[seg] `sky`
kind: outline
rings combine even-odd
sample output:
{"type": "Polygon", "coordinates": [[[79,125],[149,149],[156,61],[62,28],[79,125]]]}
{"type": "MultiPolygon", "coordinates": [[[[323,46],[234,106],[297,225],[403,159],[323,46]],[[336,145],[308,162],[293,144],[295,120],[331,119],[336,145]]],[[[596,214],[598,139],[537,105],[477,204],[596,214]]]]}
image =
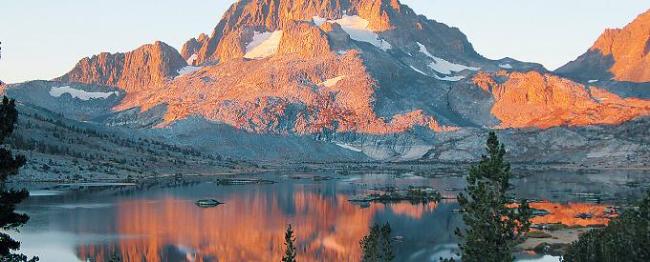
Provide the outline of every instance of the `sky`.
{"type": "MultiPolygon", "coordinates": [[[[179,49],[186,40],[202,33],[210,34],[225,11],[234,0],[3,0],[0,16],[0,40],[2,44],[2,57],[0,61],[0,80],[11,83],[40,79],[52,79],[69,71],[81,58],[102,52],[123,52],[132,50],[144,44],[160,40],[179,49]]],[[[650,7],[648,0],[416,0],[401,0],[417,12],[437,21],[458,28],[467,35],[476,50],[488,58],[499,59],[507,56],[524,61],[541,63],[550,69],[554,69],[574,59],[588,49],[605,28],[616,28],[624,26],[650,7]]]]}

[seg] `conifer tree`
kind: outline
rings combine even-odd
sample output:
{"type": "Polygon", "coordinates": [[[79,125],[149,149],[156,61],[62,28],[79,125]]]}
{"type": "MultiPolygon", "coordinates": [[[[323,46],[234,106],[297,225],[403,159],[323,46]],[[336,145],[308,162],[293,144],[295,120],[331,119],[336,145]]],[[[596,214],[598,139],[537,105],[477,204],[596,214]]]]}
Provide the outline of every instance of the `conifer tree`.
{"type": "Polygon", "coordinates": [[[514,247],[529,229],[532,213],[528,205],[527,201],[523,200],[517,204],[510,200],[507,193],[510,188],[509,182],[511,177],[510,165],[504,158],[506,153],[505,146],[500,143],[495,133],[490,131],[486,146],[487,155],[483,155],[478,165],[471,167],[467,180],[467,187],[464,193],[459,194],[458,199],[461,209],[463,220],[466,226],[465,230],[456,229],[456,233],[461,239],[460,248],[463,262],[497,262],[514,260],[512,253],[514,247]]]}
{"type": "Polygon", "coordinates": [[[629,261],[633,262],[638,261],[650,261],[650,190],[646,197],[639,203],[638,208],[631,208],[623,211],[622,215],[616,218],[612,219],[607,227],[592,230],[580,236],[578,240],[573,243],[567,248],[567,252],[563,257],[563,261],[568,262],[573,262],[610,261],[614,262],[621,261],[629,261]]]}
{"type": "Polygon", "coordinates": [[[362,261],[367,262],[386,262],[393,261],[395,257],[393,253],[392,246],[392,241],[391,236],[392,230],[389,224],[387,223],[381,227],[379,224],[375,224],[371,227],[368,235],[364,236],[360,242],[360,244],[363,254],[362,261]]]}
{"type": "Polygon", "coordinates": [[[296,262],[296,257],[295,238],[294,233],[292,229],[292,225],[290,223],[285,234],[285,247],[286,245],[285,253],[282,258],[281,262],[296,262]]]}
{"type": "MultiPolygon", "coordinates": [[[[0,227],[4,232],[0,232],[0,261],[28,261],[26,255],[18,254],[13,254],[10,252],[20,249],[20,243],[12,238],[6,231],[16,230],[27,222],[29,218],[26,214],[19,214],[15,212],[16,205],[26,199],[29,195],[28,191],[24,189],[22,190],[8,189],[5,184],[9,176],[17,175],[18,169],[23,166],[26,162],[25,158],[20,155],[14,157],[13,153],[9,149],[2,147],[0,150],[0,227]]],[[[3,144],[6,138],[14,131],[14,127],[18,117],[18,113],[15,106],[15,101],[4,97],[0,106],[0,144],[3,144]]],[[[38,261],[38,258],[33,258],[29,261],[38,261]]]]}

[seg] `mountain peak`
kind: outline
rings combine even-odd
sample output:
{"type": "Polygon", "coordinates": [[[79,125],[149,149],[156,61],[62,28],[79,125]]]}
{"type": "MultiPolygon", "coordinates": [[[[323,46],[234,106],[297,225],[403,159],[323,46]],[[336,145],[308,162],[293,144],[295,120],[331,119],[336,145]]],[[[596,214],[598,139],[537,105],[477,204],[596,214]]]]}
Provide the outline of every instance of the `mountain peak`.
{"type": "Polygon", "coordinates": [[[650,82],[650,9],[640,15],[633,21],[621,29],[606,29],[587,52],[577,59],[558,69],[558,73],[569,76],[582,81],[601,80],[606,80],[613,79],[618,81],[641,82],[650,82]]]}
{"type": "Polygon", "coordinates": [[[650,9],[640,15],[634,20],[623,28],[621,29],[606,29],[594,44],[590,50],[599,51],[604,55],[611,55],[620,51],[621,46],[618,46],[623,42],[628,43],[637,47],[638,44],[638,50],[630,50],[628,51],[641,54],[645,54],[648,52],[648,48],[650,44],[650,9]]]}
{"type": "Polygon", "coordinates": [[[170,78],[178,75],[178,70],[187,65],[177,50],[163,42],[157,41],[151,44],[147,44],[127,53],[103,53],[81,59],[71,71],[60,77],[54,80],[66,82],[75,82],[119,87],[125,90],[137,90],[152,85],[158,85],[163,83],[170,78]]]}
{"type": "Polygon", "coordinates": [[[451,57],[464,57],[468,56],[479,59],[483,58],[476,53],[464,34],[457,29],[427,19],[418,15],[406,5],[402,5],[398,0],[241,0],[232,5],[215,28],[211,36],[202,40],[191,39],[185,44],[182,53],[184,58],[188,59],[195,54],[194,64],[203,64],[207,62],[217,62],[244,57],[247,45],[251,43],[257,35],[282,31],[296,22],[307,22],[318,26],[324,22],[338,23],[351,28],[348,33],[353,36],[365,37],[375,35],[376,42],[385,42],[381,45],[388,48],[390,42],[400,46],[421,42],[431,49],[449,51],[447,55],[451,57]]]}

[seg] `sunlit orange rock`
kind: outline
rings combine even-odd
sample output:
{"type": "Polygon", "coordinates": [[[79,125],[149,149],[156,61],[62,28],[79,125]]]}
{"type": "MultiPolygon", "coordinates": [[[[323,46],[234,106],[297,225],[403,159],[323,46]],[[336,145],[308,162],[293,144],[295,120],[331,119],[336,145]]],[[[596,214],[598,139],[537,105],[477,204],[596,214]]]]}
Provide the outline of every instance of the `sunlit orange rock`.
{"type": "Polygon", "coordinates": [[[202,46],[206,45],[210,38],[206,34],[202,34],[197,38],[193,38],[187,41],[183,46],[180,53],[183,58],[191,65],[197,65],[196,60],[198,57],[198,53],[202,46]]]}
{"type": "Polygon", "coordinates": [[[622,29],[608,29],[603,34],[596,42],[591,50],[598,50],[605,56],[612,56],[614,59],[614,64],[610,69],[614,76],[614,79],[621,81],[644,82],[650,82],[650,9],[632,22],[622,29]]]}
{"type": "Polygon", "coordinates": [[[650,10],[648,10],[622,29],[607,29],[598,39],[585,55],[559,69],[558,72],[569,75],[574,75],[584,78],[592,74],[591,79],[609,80],[594,77],[591,71],[595,71],[606,70],[610,74],[612,78],[619,81],[642,82],[650,82],[650,10]]]}
{"type": "Polygon", "coordinates": [[[164,43],[159,41],[152,44],[145,45],[131,52],[114,54],[104,53],[88,58],[83,58],[71,71],[55,80],[66,82],[73,82],[88,83],[118,87],[128,92],[136,92],[140,90],[166,83],[169,79],[177,75],[178,70],[187,65],[185,61],[175,49],[164,43]]]}
{"type": "Polygon", "coordinates": [[[559,126],[577,126],[617,124],[642,116],[650,115],[650,100],[631,98],[622,98],[603,89],[593,86],[589,87],[558,76],[531,71],[526,73],[501,71],[493,75],[483,72],[477,74],[473,79],[474,84],[493,95],[494,103],[491,112],[500,122],[499,128],[547,128],[559,126]],[[505,79],[497,82],[497,78],[505,79]]]}
{"type": "Polygon", "coordinates": [[[115,109],[120,110],[138,107],[145,111],[159,104],[165,104],[169,107],[164,119],[166,123],[196,115],[255,133],[286,133],[308,134],[319,133],[325,130],[374,134],[388,134],[402,132],[416,126],[428,127],[436,131],[448,131],[454,128],[442,126],[431,116],[427,116],[420,110],[393,115],[391,119],[383,119],[377,116],[373,108],[375,81],[368,73],[357,51],[351,51],[344,56],[322,50],[315,50],[324,54],[305,60],[303,56],[313,54],[314,50],[309,50],[305,53],[300,52],[259,60],[237,59],[206,67],[194,73],[178,77],[166,84],[149,88],[140,92],[128,93],[123,102],[115,109]]]}
{"type": "Polygon", "coordinates": [[[334,0],[276,0],[266,1],[255,0],[251,1],[240,1],[236,3],[225,13],[224,18],[216,27],[208,41],[203,43],[199,51],[197,60],[198,64],[210,61],[222,61],[238,57],[226,52],[241,43],[249,41],[247,37],[239,38],[242,34],[236,31],[244,29],[249,30],[255,30],[259,32],[281,30],[298,21],[311,22],[314,16],[332,19],[340,18],[344,14],[356,14],[369,21],[369,28],[378,32],[387,31],[394,27],[391,18],[402,11],[402,7],[398,0],[356,0],[352,1],[334,0]]]}
{"type": "Polygon", "coordinates": [[[307,22],[294,22],[289,24],[283,29],[283,34],[278,52],[278,54],[297,54],[304,58],[310,58],[327,55],[331,52],[330,45],[327,34],[319,28],[307,22]]]}

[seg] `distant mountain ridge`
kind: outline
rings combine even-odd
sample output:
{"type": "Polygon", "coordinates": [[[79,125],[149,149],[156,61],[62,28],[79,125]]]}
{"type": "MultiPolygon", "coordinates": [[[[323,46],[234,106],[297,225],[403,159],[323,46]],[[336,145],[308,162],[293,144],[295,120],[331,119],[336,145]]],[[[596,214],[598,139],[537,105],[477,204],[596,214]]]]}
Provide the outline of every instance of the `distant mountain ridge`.
{"type": "Polygon", "coordinates": [[[650,9],[639,16],[633,21],[621,29],[607,29],[587,52],[571,62],[556,70],[556,73],[577,79],[583,81],[604,81],[612,79],[619,81],[624,81],[640,83],[650,82],[650,9]]]}

